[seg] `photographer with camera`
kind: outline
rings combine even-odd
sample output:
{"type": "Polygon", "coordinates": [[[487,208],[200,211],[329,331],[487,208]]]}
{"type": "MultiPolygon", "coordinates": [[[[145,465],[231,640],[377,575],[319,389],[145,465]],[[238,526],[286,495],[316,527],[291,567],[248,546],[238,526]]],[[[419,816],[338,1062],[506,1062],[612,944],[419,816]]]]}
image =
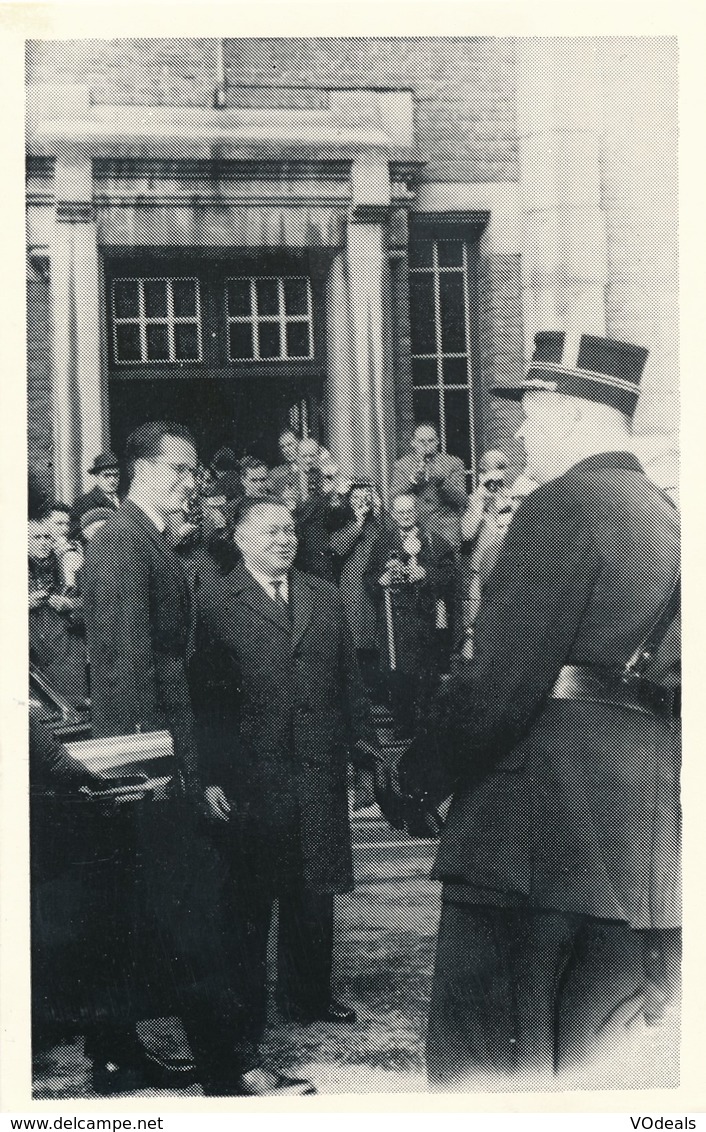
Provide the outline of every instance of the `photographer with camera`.
{"type": "Polygon", "coordinates": [[[81,602],[73,589],[65,585],[55,549],[48,511],[29,522],[28,533],[29,641],[31,662],[46,676],[60,693],[74,705],[82,704],[88,696],[85,642],[81,602]]]}
{"type": "Polygon", "coordinates": [[[419,521],[417,500],[410,492],[395,497],[392,507],[393,525],[379,533],[371,552],[370,563],[365,573],[365,582],[377,608],[377,634],[383,674],[387,684],[391,708],[400,736],[411,734],[437,684],[443,667],[444,612],[454,587],[455,569],[453,550],[446,541],[434,532],[425,531],[419,521]]]}
{"type": "Polygon", "coordinates": [[[523,497],[535,485],[524,475],[516,490],[507,486],[508,458],[499,449],[485,452],[479,462],[479,487],[471,496],[461,521],[462,538],[460,560],[461,611],[460,655],[464,661],[473,658],[473,626],[479,610],[483,588],[493,568],[514,511],[523,497]]]}
{"type": "Polygon", "coordinates": [[[412,493],[417,499],[419,523],[427,530],[434,532],[458,551],[461,541],[461,516],[467,504],[465,469],[461,459],[439,450],[440,441],[436,426],[430,422],[419,422],[413,434],[410,452],[395,462],[391,492],[393,499],[403,493],[412,493]]]}
{"type": "Polygon", "coordinates": [[[331,535],[330,544],[342,599],[352,633],[359,663],[364,680],[369,689],[376,688],[379,683],[379,649],[376,634],[377,611],[376,603],[365,584],[364,579],[376,541],[390,519],[385,519],[377,502],[371,484],[359,483],[351,486],[345,504],[345,521],[343,526],[331,535]]]}

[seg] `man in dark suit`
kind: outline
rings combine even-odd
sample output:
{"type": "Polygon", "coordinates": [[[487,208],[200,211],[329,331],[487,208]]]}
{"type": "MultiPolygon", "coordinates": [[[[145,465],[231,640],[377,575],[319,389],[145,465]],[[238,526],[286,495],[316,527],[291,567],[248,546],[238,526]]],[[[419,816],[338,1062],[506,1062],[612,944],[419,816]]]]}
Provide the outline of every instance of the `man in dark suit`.
{"type": "Polygon", "coordinates": [[[170,545],[166,529],[171,516],[185,512],[194,489],[198,461],[192,435],[179,424],[157,421],[143,425],[128,440],[126,456],[131,483],[128,498],[87,545],[84,573],[84,602],[91,675],[93,734],[98,737],[164,729],[171,731],[184,802],[125,809],[123,850],[116,874],[115,894],[105,893],[105,954],[99,963],[113,984],[114,1017],[87,1028],[86,1053],[93,1063],[93,1084],[97,1092],[114,1092],[160,1081],[136,1036],[134,1022],[151,1015],[148,1000],[153,983],[170,988],[186,1030],[199,1076],[207,1092],[215,1059],[221,1064],[230,1051],[229,1000],[215,919],[215,894],[208,895],[209,861],[195,835],[196,802],[200,797],[192,708],[186,674],[186,653],[190,627],[189,590],[183,564],[170,545]]]}
{"type": "Polygon", "coordinates": [[[209,577],[199,594],[200,610],[192,669],[207,806],[219,841],[226,871],[224,921],[241,994],[239,1057],[243,1072],[256,1070],[266,1018],[266,952],[273,901],[279,900],[280,932],[278,966],[280,1004],[296,1019],[355,1020],[348,1008],[330,998],[334,894],[350,890],[353,884],[346,770],[356,740],[374,742],[370,719],[340,598],[333,584],[292,569],[297,547],[293,516],[283,504],[252,500],[241,510],[234,533],[243,558],[226,578],[209,577]]]}
{"type": "Polygon", "coordinates": [[[71,508],[71,517],[75,530],[79,526],[82,515],[88,511],[98,508],[117,509],[120,502],[118,491],[120,476],[120,467],[117,457],[111,452],[99,453],[88,473],[96,478],[96,485],[88,492],[78,497],[71,508]]]}
{"type": "Polygon", "coordinates": [[[680,909],[678,888],[679,744],[670,683],[670,645],[663,645],[651,663],[635,662],[640,678],[626,664],[655,629],[650,652],[674,617],[679,569],[679,521],[675,507],[645,475],[632,450],[629,430],[647,350],[584,334],[577,342],[556,331],[537,334],[534,359],[522,387],[497,389],[497,395],[521,399],[526,418],[518,434],[525,441],[528,474],[539,484],[516,511],[486,587],[475,628],[475,659],[441,690],[426,726],[400,762],[401,790],[429,803],[454,795],[434,870],[444,887],[427,1047],[429,1081],[435,1088],[449,1088],[519,1072],[542,1081],[597,1052],[600,1030],[609,1019],[654,1020],[656,1003],[673,989],[678,970],[680,909]]]}

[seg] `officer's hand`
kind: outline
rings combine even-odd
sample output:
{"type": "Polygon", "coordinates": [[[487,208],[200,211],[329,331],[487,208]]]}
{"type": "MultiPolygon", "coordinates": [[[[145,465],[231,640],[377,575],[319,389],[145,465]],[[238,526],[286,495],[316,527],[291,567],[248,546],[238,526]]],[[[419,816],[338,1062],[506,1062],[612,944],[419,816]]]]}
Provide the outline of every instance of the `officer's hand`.
{"type": "Polygon", "coordinates": [[[461,658],[465,661],[470,661],[474,659],[474,640],[472,634],[467,634],[464,639],[460,651],[461,658]]]}
{"type": "Polygon", "coordinates": [[[227,822],[230,816],[231,808],[225,794],[220,786],[209,786],[204,793],[208,817],[212,820],[222,822],[227,822]]]}
{"type": "Polygon", "coordinates": [[[49,594],[47,590],[31,591],[29,597],[29,609],[31,610],[37,608],[47,601],[49,594]]]}

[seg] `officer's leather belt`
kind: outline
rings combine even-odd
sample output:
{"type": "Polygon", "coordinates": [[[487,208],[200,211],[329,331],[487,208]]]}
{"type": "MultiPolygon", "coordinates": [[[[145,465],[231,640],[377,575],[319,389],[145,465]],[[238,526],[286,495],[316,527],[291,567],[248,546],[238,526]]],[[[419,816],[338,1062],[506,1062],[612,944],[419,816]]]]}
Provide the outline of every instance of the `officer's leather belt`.
{"type": "Polygon", "coordinates": [[[549,695],[551,699],[580,702],[607,704],[652,715],[671,716],[673,709],[673,692],[669,689],[653,683],[642,678],[626,677],[622,669],[594,666],[564,665],[549,695]]]}

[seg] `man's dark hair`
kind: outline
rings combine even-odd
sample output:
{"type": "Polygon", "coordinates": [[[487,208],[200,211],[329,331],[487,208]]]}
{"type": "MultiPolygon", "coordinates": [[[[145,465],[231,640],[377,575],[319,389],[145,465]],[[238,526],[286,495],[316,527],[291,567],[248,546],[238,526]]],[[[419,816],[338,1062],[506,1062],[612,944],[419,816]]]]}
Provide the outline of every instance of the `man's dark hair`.
{"type": "Polygon", "coordinates": [[[289,517],[289,512],[284,503],[275,497],[258,499],[254,498],[245,498],[240,501],[235,517],[234,522],[235,529],[248,520],[254,511],[265,508],[279,508],[285,510],[289,517]]]}
{"type": "Polygon", "coordinates": [[[269,471],[267,463],[263,460],[253,456],[244,456],[239,463],[239,471],[241,476],[245,471],[257,468],[264,468],[269,471]]]}
{"type": "Polygon", "coordinates": [[[439,437],[439,425],[433,421],[428,419],[421,419],[423,420],[416,421],[414,425],[413,434],[417,432],[418,429],[423,428],[431,428],[439,437]]]}
{"type": "Polygon", "coordinates": [[[71,509],[67,504],[58,501],[49,503],[45,510],[45,514],[49,515],[56,512],[61,512],[70,515],[71,513],[71,509]]]}
{"type": "Polygon", "coordinates": [[[142,459],[153,461],[157,460],[161,452],[161,442],[163,438],[169,436],[184,440],[196,448],[195,440],[190,430],[184,425],[170,421],[159,420],[148,422],[142,425],[129,436],[126,444],[125,457],[128,477],[131,481],[134,474],[135,460],[142,459]]]}
{"type": "Polygon", "coordinates": [[[211,462],[211,467],[214,471],[219,472],[237,470],[239,462],[234,451],[230,447],[223,446],[216,451],[213,456],[211,462]]]}
{"type": "Polygon", "coordinates": [[[295,429],[291,427],[284,427],[278,434],[278,442],[284,435],[293,435],[298,442],[301,438],[295,429]]]}

